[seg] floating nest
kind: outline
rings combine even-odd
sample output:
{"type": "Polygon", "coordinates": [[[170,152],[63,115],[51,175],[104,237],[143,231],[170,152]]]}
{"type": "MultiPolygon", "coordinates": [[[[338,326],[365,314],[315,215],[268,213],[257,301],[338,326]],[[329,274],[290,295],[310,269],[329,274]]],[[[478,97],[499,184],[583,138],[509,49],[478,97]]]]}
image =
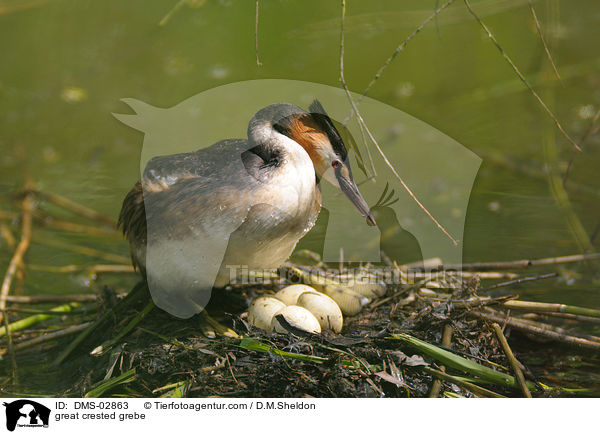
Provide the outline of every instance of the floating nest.
{"type": "MultiPolygon", "coordinates": [[[[463,264],[458,271],[447,271],[439,262],[431,272],[408,273],[408,268],[389,263],[397,278],[387,285],[385,297],[373,300],[357,316],[345,317],[342,333],[308,334],[294,329],[279,335],[250,326],[244,315],[252,298],[270,294],[299,279],[315,286],[306,276],[324,274],[332,277],[341,272],[320,262],[315,255],[307,255],[303,263],[288,264],[287,268],[311,273],[281,274],[279,279],[269,282],[235,282],[225,290],[215,291],[205,312],[187,320],[178,320],[154,306],[145,284],[139,283],[129,293],[118,292],[107,286],[92,294],[50,297],[1,295],[4,328],[0,328],[0,394],[21,396],[206,397],[275,397],[588,396],[600,396],[600,311],[582,307],[523,301],[510,293],[511,285],[558,275],[553,273],[524,277],[513,272],[538,267],[548,271],[560,264],[600,259],[599,253],[498,263],[463,264]],[[482,285],[488,278],[500,283],[482,285]]],[[[110,220],[88,209],[49,194],[25,190],[22,208],[22,235],[2,285],[10,288],[30,239],[32,222],[72,231],[75,226],[40,216],[31,197],[37,196],[105,226],[100,228],[76,225],[77,231],[115,231],[110,220]]],[[[129,265],[100,265],[88,267],[92,273],[133,272],[129,265]]],[[[71,273],[78,268],[44,267],[45,271],[71,273]]],[[[378,274],[384,267],[369,265],[359,271],[378,274]]]]}
{"type": "MultiPolygon", "coordinates": [[[[552,348],[555,352],[576,353],[597,362],[600,338],[569,331],[556,325],[578,315],[551,311],[553,304],[520,302],[510,295],[496,297],[480,296],[480,275],[461,280],[463,273],[440,273],[427,279],[390,286],[385,297],[373,302],[358,315],[346,318],[342,334],[325,333],[314,335],[292,330],[286,334],[272,333],[253,327],[246,321],[244,312],[252,298],[274,292],[286,283],[266,285],[237,285],[214,294],[206,313],[187,320],[179,320],[153,306],[145,285],[140,283],[122,300],[108,288],[97,301],[98,313],[77,335],[60,339],[49,355],[56,373],[66,368],[71,370],[71,384],[57,395],[75,396],[250,397],[416,397],[439,396],[535,396],[598,395],[597,384],[570,381],[556,372],[552,376],[546,363],[539,367],[534,355],[552,348]],[[542,313],[509,314],[509,310],[546,310],[542,313]],[[507,344],[505,335],[510,335],[513,351],[507,344]]],[[[18,334],[13,337],[13,345],[18,346],[21,340],[18,334]]],[[[593,316],[588,316],[593,329],[593,316]]]]}

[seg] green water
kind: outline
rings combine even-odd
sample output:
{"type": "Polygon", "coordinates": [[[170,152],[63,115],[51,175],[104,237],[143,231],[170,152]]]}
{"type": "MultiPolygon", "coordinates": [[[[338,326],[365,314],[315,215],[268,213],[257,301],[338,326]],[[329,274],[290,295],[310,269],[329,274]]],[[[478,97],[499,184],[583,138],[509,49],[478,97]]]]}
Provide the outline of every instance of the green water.
{"type": "MultiPolygon", "coordinates": [[[[138,178],[143,135],[116,120],[111,113],[128,113],[120,98],[131,97],[159,107],[169,107],[216,86],[252,79],[284,79],[308,81],[339,87],[339,1],[260,1],[257,51],[263,66],[257,66],[255,50],[255,1],[190,1],[173,10],[178,1],[0,0],[0,209],[15,210],[6,195],[18,189],[29,176],[40,189],[60,194],[116,218],[125,195],[138,178]]],[[[567,255],[582,252],[564,206],[560,206],[546,176],[545,167],[562,176],[573,150],[461,2],[456,2],[412,39],[370,90],[369,96],[412,115],[460,143],[483,159],[469,200],[462,246],[464,262],[507,260],[567,255]]],[[[484,0],[471,2],[506,51],[576,141],[584,135],[600,105],[600,25],[600,10],[594,0],[533,2],[563,82],[557,82],[539,38],[526,0],[484,0]]],[[[434,10],[435,2],[391,1],[347,2],[345,77],[352,91],[361,93],[392,51],[434,10]]],[[[574,162],[566,189],[571,209],[588,237],[593,237],[600,223],[600,135],[590,134],[574,162]]],[[[561,278],[516,287],[522,298],[600,308],[600,278],[593,264],[560,266],[561,278]]],[[[82,293],[107,283],[125,291],[136,281],[134,277],[112,276],[92,284],[82,275],[56,275],[30,269],[24,284],[23,294],[57,294],[82,293]]],[[[30,264],[59,265],[106,262],[44,245],[38,241],[53,240],[90,245],[90,237],[37,228],[27,259],[30,264]]],[[[128,257],[128,246],[120,240],[99,237],[90,246],[128,257]]],[[[0,241],[0,264],[5,270],[11,252],[4,240],[0,241]]],[[[402,147],[386,149],[391,159],[402,159],[402,147]]],[[[42,206],[55,215],[66,215],[48,204],[42,206]]],[[[18,238],[18,226],[4,220],[18,238]]],[[[590,242],[598,249],[600,235],[590,242]]]]}

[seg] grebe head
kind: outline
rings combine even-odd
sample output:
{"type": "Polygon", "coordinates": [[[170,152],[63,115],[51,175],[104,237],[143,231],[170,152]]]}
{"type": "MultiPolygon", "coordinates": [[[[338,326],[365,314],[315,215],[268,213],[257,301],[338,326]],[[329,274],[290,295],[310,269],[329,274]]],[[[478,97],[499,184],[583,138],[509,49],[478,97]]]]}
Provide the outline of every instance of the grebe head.
{"type": "Polygon", "coordinates": [[[319,101],[315,100],[309,107],[310,113],[290,104],[274,104],[259,111],[250,122],[248,132],[249,139],[257,144],[272,143],[289,138],[303,147],[312,160],[317,176],[326,180],[341,190],[367,220],[368,224],[375,225],[375,220],[370,211],[369,207],[359,191],[353,178],[348,158],[348,153],[341,136],[319,101]]]}

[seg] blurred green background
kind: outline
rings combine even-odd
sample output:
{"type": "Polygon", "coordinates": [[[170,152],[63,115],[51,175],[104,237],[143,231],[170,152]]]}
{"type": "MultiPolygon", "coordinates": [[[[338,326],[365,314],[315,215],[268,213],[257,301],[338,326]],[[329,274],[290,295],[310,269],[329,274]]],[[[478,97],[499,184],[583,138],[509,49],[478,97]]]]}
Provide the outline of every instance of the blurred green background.
{"type": "MultiPolygon", "coordinates": [[[[6,196],[20,188],[29,175],[40,189],[60,194],[117,218],[124,195],[139,178],[139,159],[144,135],[118,122],[110,113],[128,113],[120,98],[129,97],[167,108],[198,93],[223,84],[252,79],[277,78],[311,81],[339,87],[339,37],[341,8],[339,1],[261,1],[258,38],[261,66],[257,66],[255,51],[255,1],[182,1],[0,0],[0,189],[2,209],[15,209],[6,196]]],[[[547,172],[562,176],[573,150],[461,2],[457,0],[411,40],[369,92],[369,96],[409,113],[458,141],[483,159],[469,204],[463,243],[464,262],[534,258],[581,253],[584,247],[574,235],[566,209],[549,184],[547,172]]],[[[584,135],[600,105],[600,8],[595,0],[533,1],[563,83],[556,79],[537,32],[527,0],[473,0],[473,6],[504,48],[577,142],[584,135]]],[[[436,1],[348,1],[346,14],[345,77],[352,91],[362,92],[379,68],[405,38],[434,11],[436,1]]],[[[596,247],[600,246],[596,233],[600,223],[600,135],[590,134],[574,161],[566,188],[573,212],[596,247]]],[[[591,265],[564,265],[559,279],[521,286],[518,290],[528,298],[600,308],[600,278],[591,265]]],[[[81,292],[81,286],[92,285],[85,276],[64,276],[29,270],[24,290],[25,294],[81,292]]],[[[52,248],[35,241],[28,254],[29,263],[50,265],[91,264],[103,261],[52,248]]],[[[33,240],[59,240],[90,245],[90,238],[37,228],[33,240]]],[[[128,246],[119,239],[97,238],[92,247],[128,256],[128,246]]],[[[134,277],[113,276],[102,281],[126,290],[135,281],[134,277]]],[[[0,240],[0,265],[4,270],[12,251],[0,240]]],[[[391,158],[402,158],[402,148],[397,148],[391,158]]],[[[18,237],[18,224],[11,230],[18,237]]]]}

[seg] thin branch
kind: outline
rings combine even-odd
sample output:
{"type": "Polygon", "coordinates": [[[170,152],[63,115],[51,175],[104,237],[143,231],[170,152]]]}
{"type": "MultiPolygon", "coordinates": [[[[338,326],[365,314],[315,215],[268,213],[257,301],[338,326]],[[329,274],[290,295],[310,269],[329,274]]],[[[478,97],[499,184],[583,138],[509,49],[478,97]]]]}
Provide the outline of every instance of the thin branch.
{"type": "Polygon", "coordinates": [[[24,256],[28,249],[31,241],[32,225],[32,214],[34,206],[34,202],[31,192],[24,197],[22,204],[22,231],[20,240],[11,259],[0,289],[0,322],[5,312],[8,296],[14,278],[17,271],[23,264],[24,256]]]}
{"type": "Polygon", "coordinates": [[[475,19],[487,34],[489,38],[500,52],[501,54],[508,63],[519,78],[525,85],[548,115],[554,122],[556,126],[567,140],[572,144],[577,151],[581,151],[580,146],[569,136],[553,113],[547,106],[525,77],[501,46],[488,28],[479,17],[472,8],[468,0],[463,0],[468,10],[475,19]]]}
{"type": "Polygon", "coordinates": [[[555,312],[541,312],[539,313],[530,313],[530,319],[539,318],[548,321],[548,320],[557,319],[567,320],[571,321],[595,324],[600,324],[600,318],[573,314],[569,313],[555,312]]]}
{"type": "Polygon", "coordinates": [[[580,337],[569,334],[563,329],[520,319],[512,318],[507,318],[504,316],[492,313],[473,311],[468,311],[469,315],[499,323],[506,323],[508,326],[518,330],[544,337],[549,339],[582,348],[586,348],[596,350],[600,350],[600,342],[593,340],[594,336],[580,337]]]}
{"type": "Polygon", "coordinates": [[[51,296],[8,296],[7,301],[11,303],[31,303],[35,304],[52,303],[58,303],[81,302],[89,302],[98,300],[98,296],[94,294],[76,294],[74,295],[67,295],[59,296],[61,295],[51,296]]]}
{"type": "Polygon", "coordinates": [[[499,342],[505,354],[508,359],[511,366],[523,393],[526,398],[531,398],[532,396],[527,385],[522,371],[519,365],[520,365],[513,353],[505,337],[501,328],[497,323],[493,323],[492,326],[495,332],[499,342]]]}
{"type": "Polygon", "coordinates": [[[186,1],[187,0],[181,0],[177,3],[176,3],[174,7],[168,11],[166,15],[162,18],[158,24],[160,26],[165,26],[174,14],[185,5],[186,1]]]}
{"type": "MultiPolygon", "coordinates": [[[[450,348],[453,331],[452,327],[448,323],[444,327],[442,338],[441,346],[448,349],[450,348]]],[[[439,376],[433,383],[430,392],[429,397],[433,398],[438,397],[441,389],[442,382],[439,376]]],[[[446,369],[444,365],[440,366],[440,371],[445,373],[446,369]]]]}
{"type": "Polygon", "coordinates": [[[438,14],[452,4],[455,0],[448,0],[441,6],[436,8],[432,15],[427,18],[404,40],[400,43],[384,63],[378,70],[358,99],[357,104],[359,104],[382,74],[400,52],[403,51],[406,46],[428,23],[437,18],[438,14]]]}
{"type": "Polygon", "coordinates": [[[123,239],[122,234],[112,227],[102,226],[96,226],[86,225],[65,221],[57,220],[40,212],[35,213],[36,220],[43,226],[51,229],[55,229],[63,231],[84,234],[95,236],[109,236],[113,238],[123,239]]]}
{"type": "Polygon", "coordinates": [[[36,239],[35,243],[55,248],[67,250],[79,254],[114,262],[125,265],[131,264],[130,258],[116,254],[102,251],[97,249],[52,240],[48,239],[36,239]]]}
{"type": "Polygon", "coordinates": [[[542,32],[541,25],[537,17],[533,4],[532,0],[529,0],[529,5],[532,16],[535,22],[538,33],[544,48],[547,56],[551,64],[555,74],[559,82],[564,86],[561,78],[551,54],[542,32]]]}
{"type": "Polygon", "coordinates": [[[539,259],[525,259],[513,261],[497,262],[490,262],[472,263],[451,265],[447,265],[443,268],[454,270],[495,270],[518,269],[523,269],[536,266],[552,265],[600,259],[600,253],[590,253],[588,254],[580,254],[556,257],[543,258],[539,259]]]}
{"type": "Polygon", "coordinates": [[[530,276],[516,279],[505,282],[503,282],[489,286],[490,287],[481,288],[480,291],[485,291],[502,287],[510,286],[510,285],[523,283],[526,282],[533,281],[550,278],[557,277],[559,273],[551,273],[535,276],[530,276]]]}
{"type": "MultiPolygon", "coordinates": [[[[17,352],[30,347],[53,340],[61,338],[78,332],[88,327],[91,323],[88,322],[68,327],[64,329],[42,335],[38,337],[27,340],[14,345],[14,351],[17,352]]],[[[2,356],[6,353],[6,349],[0,349],[0,356],[2,356]]]]}
{"type": "Polygon", "coordinates": [[[259,0],[256,0],[255,11],[255,50],[256,62],[257,66],[261,66],[263,64],[262,63],[259,58],[258,40],[258,36],[259,14],[259,0]]]}
{"type": "Polygon", "coordinates": [[[507,308],[513,310],[517,310],[529,312],[546,313],[563,313],[600,319],[600,310],[590,308],[568,305],[557,303],[553,303],[537,302],[517,300],[506,300],[500,307],[507,308]]]}
{"type": "Polygon", "coordinates": [[[418,205],[447,237],[452,241],[455,246],[459,242],[449,234],[446,230],[424,206],[416,197],[412,191],[400,176],[392,165],[367,126],[358,109],[354,100],[353,99],[344,77],[344,31],[345,9],[345,0],[342,0],[342,14],[341,27],[340,50],[340,81],[345,91],[354,112],[360,124],[364,127],[367,134],[372,142],[387,165],[411,197],[418,205]]]}
{"type": "Polygon", "coordinates": [[[71,200],[57,194],[38,190],[34,188],[31,188],[24,191],[33,193],[43,199],[45,199],[73,213],[84,217],[93,220],[109,225],[115,228],[117,227],[116,221],[112,218],[71,200]]]}
{"type": "Polygon", "coordinates": [[[83,271],[91,274],[108,273],[136,273],[135,269],[132,265],[120,264],[108,264],[86,265],[78,265],[52,266],[36,264],[29,264],[28,269],[38,271],[61,274],[75,273],[83,271]]]}

